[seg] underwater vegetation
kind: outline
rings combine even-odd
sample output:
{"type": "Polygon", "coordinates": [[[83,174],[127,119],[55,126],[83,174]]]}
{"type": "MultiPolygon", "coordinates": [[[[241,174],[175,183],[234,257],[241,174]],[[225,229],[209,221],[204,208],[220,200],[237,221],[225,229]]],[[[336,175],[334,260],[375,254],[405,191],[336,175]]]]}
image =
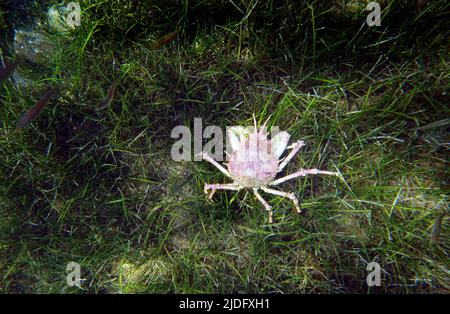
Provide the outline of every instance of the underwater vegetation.
{"type": "MultiPolygon", "coordinates": [[[[0,3],[0,293],[448,293],[448,207],[449,79],[448,40],[449,36],[448,1],[378,1],[381,7],[380,26],[367,26],[367,1],[292,1],[288,0],[182,1],[80,0],[78,8],[67,9],[70,1],[14,0],[0,3]],[[171,155],[173,129],[181,125],[192,131],[200,117],[204,128],[254,125],[253,113],[257,124],[279,129],[307,145],[290,146],[299,153],[289,159],[288,136],[279,135],[273,155],[283,164],[280,178],[303,169],[318,169],[340,175],[306,176],[283,182],[284,195],[273,195],[263,207],[252,189],[214,193],[214,202],[208,202],[203,190],[211,183],[226,184],[229,179],[207,162],[192,160],[175,161],[171,155]],[[381,286],[367,286],[367,264],[375,262],[381,266],[381,286]],[[70,263],[76,263],[81,269],[81,285],[69,286],[66,280],[70,263]],[[293,194],[301,207],[301,214],[293,214],[293,194]],[[271,209],[273,223],[268,223],[264,207],[271,209]],[[67,19],[78,12],[80,16],[67,24],[67,19]]],[[[200,129],[201,144],[208,141],[207,132],[200,129]]],[[[232,141],[239,146],[243,138],[238,131],[232,141]]],[[[250,174],[243,179],[252,187],[255,177],[250,174]]]]}

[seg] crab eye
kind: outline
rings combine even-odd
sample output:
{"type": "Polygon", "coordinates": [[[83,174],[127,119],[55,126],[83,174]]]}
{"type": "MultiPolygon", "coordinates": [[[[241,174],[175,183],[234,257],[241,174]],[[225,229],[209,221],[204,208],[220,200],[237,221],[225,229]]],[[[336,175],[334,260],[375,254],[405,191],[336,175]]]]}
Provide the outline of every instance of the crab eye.
{"type": "Polygon", "coordinates": [[[271,152],[278,158],[282,155],[286,148],[289,141],[290,135],[286,131],[282,131],[276,135],[271,139],[271,152]]]}

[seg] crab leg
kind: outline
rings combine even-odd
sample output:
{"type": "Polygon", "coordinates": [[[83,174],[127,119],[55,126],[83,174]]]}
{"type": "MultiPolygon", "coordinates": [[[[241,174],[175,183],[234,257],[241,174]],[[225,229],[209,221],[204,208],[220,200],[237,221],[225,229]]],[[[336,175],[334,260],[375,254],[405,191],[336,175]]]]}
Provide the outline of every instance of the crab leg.
{"type": "Polygon", "coordinates": [[[216,190],[222,189],[223,190],[233,190],[237,191],[241,189],[241,187],[240,186],[233,183],[228,183],[230,184],[205,184],[204,188],[204,192],[207,196],[209,193],[208,199],[211,200],[216,190]],[[211,190],[211,193],[208,192],[208,190],[211,190]]]}
{"type": "Polygon", "coordinates": [[[217,168],[223,173],[227,176],[231,178],[231,176],[229,172],[221,165],[205,152],[202,154],[202,158],[207,161],[214,165],[217,168]]]}
{"type": "Polygon", "coordinates": [[[299,202],[296,196],[292,193],[285,192],[263,187],[260,188],[267,193],[272,194],[283,197],[289,198],[293,203],[295,208],[298,213],[301,213],[301,210],[299,206],[299,202]]]}
{"type": "Polygon", "coordinates": [[[319,174],[334,175],[336,176],[340,174],[338,172],[334,172],[326,171],[315,169],[301,169],[301,170],[294,173],[278,179],[271,182],[269,185],[274,186],[294,178],[308,175],[311,174],[315,174],[313,175],[319,174]]]}
{"type": "Polygon", "coordinates": [[[305,144],[303,141],[299,141],[297,142],[296,142],[291,145],[292,149],[290,153],[284,158],[283,162],[279,165],[278,170],[279,171],[281,171],[287,164],[296,154],[305,144]]]}
{"type": "Polygon", "coordinates": [[[272,208],[263,198],[259,193],[257,188],[253,188],[253,190],[254,194],[257,198],[263,205],[268,212],[269,216],[269,223],[273,223],[273,213],[272,208]]]}

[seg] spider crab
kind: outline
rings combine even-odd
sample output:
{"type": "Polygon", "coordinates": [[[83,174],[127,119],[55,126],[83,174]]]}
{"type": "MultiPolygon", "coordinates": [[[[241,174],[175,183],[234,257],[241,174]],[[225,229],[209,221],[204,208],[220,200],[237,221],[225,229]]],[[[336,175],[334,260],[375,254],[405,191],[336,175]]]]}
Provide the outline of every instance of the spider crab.
{"type": "Polygon", "coordinates": [[[235,126],[228,129],[227,134],[229,138],[232,150],[228,155],[227,169],[220,164],[205,152],[202,153],[202,158],[212,164],[228,177],[232,179],[233,183],[221,184],[205,184],[204,191],[210,201],[217,190],[231,190],[238,191],[245,188],[251,188],[255,196],[263,205],[268,212],[269,219],[269,223],[273,223],[273,215],[272,208],[259,193],[259,189],[269,194],[287,198],[291,200],[297,212],[301,212],[298,200],[294,193],[286,192],[271,188],[268,186],[275,186],[292,179],[312,174],[338,175],[338,172],[333,172],[315,169],[302,169],[289,175],[276,179],[276,175],[283,170],[288,163],[305,144],[303,141],[298,141],[287,147],[290,137],[289,132],[283,131],[268,140],[265,126],[267,121],[258,129],[255,118],[254,116],[254,128],[246,128],[239,126],[235,126]],[[288,147],[292,150],[282,159],[279,158],[288,147]]]}

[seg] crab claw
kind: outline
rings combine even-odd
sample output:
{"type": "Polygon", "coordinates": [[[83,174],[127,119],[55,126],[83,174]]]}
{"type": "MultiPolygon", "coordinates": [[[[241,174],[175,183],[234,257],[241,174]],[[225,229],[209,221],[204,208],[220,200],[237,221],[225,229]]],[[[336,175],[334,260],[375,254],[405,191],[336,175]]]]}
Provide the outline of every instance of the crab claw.
{"type": "Polygon", "coordinates": [[[273,137],[270,142],[271,142],[271,152],[278,158],[282,155],[286,148],[290,138],[289,132],[283,131],[273,137]]]}

